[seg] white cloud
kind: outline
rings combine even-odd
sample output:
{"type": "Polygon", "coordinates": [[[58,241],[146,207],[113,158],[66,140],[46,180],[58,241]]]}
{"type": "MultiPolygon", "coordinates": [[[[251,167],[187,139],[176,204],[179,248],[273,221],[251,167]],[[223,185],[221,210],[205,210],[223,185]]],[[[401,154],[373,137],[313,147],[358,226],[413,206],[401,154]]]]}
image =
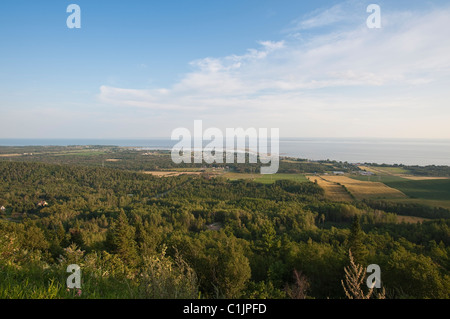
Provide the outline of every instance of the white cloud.
{"type": "MultiPolygon", "coordinates": [[[[448,27],[450,8],[442,8],[427,12],[383,12],[383,29],[368,29],[365,24],[365,12],[349,26],[299,39],[288,37],[281,41],[260,41],[257,49],[249,49],[245,54],[222,57],[208,57],[191,62],[193,71],[186,74],[171,87],[142,90],[101,86],[99,98],[103,103],[162,111],[173,117],[182,117],[186,120],[197,118],[208,118],[217,125],[224,122],[247,126],[284,127],[284,135],[331,135],[362,127],[364,131],[354,132],[358,136],[397,136],[403,134],[420,134],[424,137],[431,132],[450,138],[450,132],[446,125],[440,130],[436,129],[430,114],[434,112],[449,117],[450,111],[448,107],[450,80],[450,31],[448,27]],[[355,124],[354,118],[365,121],[365,125],[355,124]],[[419,122],[423,123],[420,130],[411,126],[419,122]],[[408,111],[408,122],[400,117],[408,111]],[[393,116],[398,117],[396,121],[385,121],[393,116]],[[380,124],[385,131],[380,132],[380,124]]],[[[349,19],[345,10],[351,2],[346,3],[318,12],[294,23],[297,30],[307,30],[349,19]]]]}
{"type": "Polygon", "coordinates": [[[348,19],[348,11],[347,15],[343,7],[342,3],[334,6],[330,8],[323,10],[317,10],[293,22],[293,26],[286,31],[295,31],[306,30],[326,26],[334,24],[348,19]]]}

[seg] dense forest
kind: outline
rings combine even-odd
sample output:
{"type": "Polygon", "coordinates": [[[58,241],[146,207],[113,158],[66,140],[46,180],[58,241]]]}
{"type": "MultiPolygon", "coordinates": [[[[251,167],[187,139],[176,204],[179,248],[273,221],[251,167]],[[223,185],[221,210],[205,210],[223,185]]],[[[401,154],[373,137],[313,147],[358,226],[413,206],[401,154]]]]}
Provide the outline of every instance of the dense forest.
{"type": "MultiPolygon", "coordinates": [[[[87,164],[89,157],[82,157],[79,163],[41,163],[29,160],[0,162],[0,294],[0,298],[298,298],[347,298],[342,283],[351,253],[357,263],[365,268],[370,264],[379,264],[386,298],[450,298],[450,211],[443,209],[436,211],[421,211],[421,207],[403,206],[374,201],[346,203],[333,202],[325,199],[322,189],[315,183],[280,180],[268,185],[245,180],[230,181],[220,177],[184,175],[160,178],[121,168],[87,164]],[[79,264],[82,270],[82,289],[76,292],[65,288],[68,264],[79,264]],[[397,222],[397,214],[407,215],[409,210],[417,216],[424,215],[431,220],[409,224],[397,222]]],[[[300,169],[300,161],[283,168],[288,170],[300,169]]],[[[140,169],[145,163],[137,162],[134,167],[140,169]]],[[[134,156],[132,151],[122,156],[134,156]]],[[[335,163],[345,169],[345,163],[335,163]]]]}

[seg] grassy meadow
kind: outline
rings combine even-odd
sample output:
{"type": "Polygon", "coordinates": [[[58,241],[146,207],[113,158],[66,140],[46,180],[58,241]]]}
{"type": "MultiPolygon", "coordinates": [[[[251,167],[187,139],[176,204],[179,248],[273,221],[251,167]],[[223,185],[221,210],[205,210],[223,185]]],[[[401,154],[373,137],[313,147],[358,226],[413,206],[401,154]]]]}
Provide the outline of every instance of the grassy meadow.
{"type": "Polygon", "coordinates": [[[450,200],[450,179],[434,179],[432,180],[416,180],[394,181],[385,182],[385,184],[393,188],[395,188],[401,191],[407,195],[412,198],[418,198],[430,200],[450,200]]]}
{"type": "Polygon", "coordinates": [[[278,180],[290,180],[295,181],[301,183],[309,181],[303,174],[285,174],[281,173],[270,175],[265,175],[254,173],[256,174],[238,173],[229,172],[222,175],[221,176],[231,180],[235,180],[246,179],[265,184],[271,184],[278,180]]]}

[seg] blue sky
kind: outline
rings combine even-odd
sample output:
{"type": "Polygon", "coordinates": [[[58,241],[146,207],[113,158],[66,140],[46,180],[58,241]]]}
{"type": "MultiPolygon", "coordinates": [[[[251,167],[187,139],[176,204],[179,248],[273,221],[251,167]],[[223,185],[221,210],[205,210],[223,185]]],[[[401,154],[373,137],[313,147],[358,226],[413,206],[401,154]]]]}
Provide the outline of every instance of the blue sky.
{"type": "Polygon", "coordinates": [[[81,1],[24,1],[1,1],[0,8],[0,112],[2,120],[0,137],[7,138],[88,138],[170,137],[171,131],[178,127],[192,127],[195,119],[202,119],[205,127],[276,127],[284,137],[397,137],[450,138],[448,122],[450,118],[450,27],[450,6],[448,1],[301,1],[297,0],[157,1],[81,1]],[[366,6],[372,3],[380,4],[382,16],[382,29],[368,29],[366,6]],[[73,2],[81,7],[81,29],[68,29],[66,8],[73,2]]]}

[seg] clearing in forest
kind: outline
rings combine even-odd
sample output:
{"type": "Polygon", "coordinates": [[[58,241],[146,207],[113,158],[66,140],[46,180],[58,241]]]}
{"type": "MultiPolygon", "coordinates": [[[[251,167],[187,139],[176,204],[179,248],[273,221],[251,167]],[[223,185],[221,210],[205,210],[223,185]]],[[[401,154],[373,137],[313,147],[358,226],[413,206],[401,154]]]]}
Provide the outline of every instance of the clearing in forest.
{"type": "Polygon", "coordinates": [[[343,186],[338,184],[335,182],[328,181],[323,178],[320,176],[307,176],[308,179],[312,182],[318,181],[317,182],[317,183],[320,187],[324,189],[326,198],[333,201],[344,201],[348,202],[353,200],[349,193],[345,190],[343,186]]]}
{"type": "Polygon", "coordinates": [[[202,173],[203,172],[198,172],[172,171],[145,171],[142,173],[147,174],[148,174],[159,177],[164,177],[184,175],[201,175],[202,173]]]}
{"type": "Polygon", "coordinates": [[[349,192],[358,200],[367,199],[386,199],[407,198],[407,196],[402,192],[394,188],[388,186],[380,182],[375,182],[361,181],[344,176],[320,176],[327,181],[337,183],[342,185],[346,187],[349,192]]]}

